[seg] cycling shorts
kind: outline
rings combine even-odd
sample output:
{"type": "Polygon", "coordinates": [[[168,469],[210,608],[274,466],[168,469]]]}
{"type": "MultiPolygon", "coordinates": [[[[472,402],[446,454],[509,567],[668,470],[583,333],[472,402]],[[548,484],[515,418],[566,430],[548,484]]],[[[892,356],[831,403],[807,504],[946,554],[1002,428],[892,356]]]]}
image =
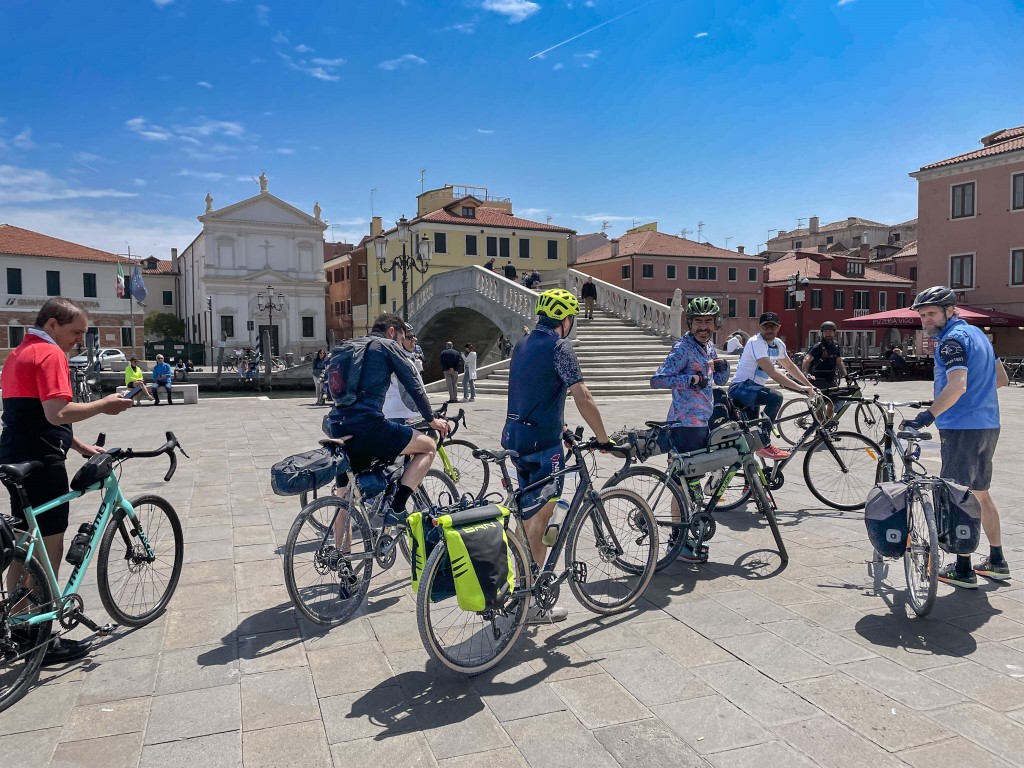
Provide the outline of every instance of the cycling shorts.
{"type": "Polygon", "coordinates": [[[973,490],[986,491],[990,489],[993,467],[993,459],[999,436],[1000,428],[970,430],[940,429],[942,462],[940,476],[952,480],[973,490]]]}
{"type": "MultiPolygon", "coordinates": [[[[523,454],[512,460],[518,474],[518,487],[522,489],[534,483],[538,483],[564,467],[563,446],[559,443],[554,446],[527,454],[523,454]]],[[[544,505],[559,498],[562,491],[563,477],[559,476],[533,490],[523,493],[519,501],[522,519],[528,519],[542,509],[544,505]]]]}
{"type": "MultiPolygon", "coordinates": [[[[34,507],[69,492],[69,481],[65,464],[61,462],[48,464],[30,474],[23,484],[30,503],[34,507]]],[[[70,504],[67,502],[38,515],[36,519],[42,536],[64,534],[69,524],[70,504]]],[[[11,499],[11,513],[20,522],[20,526],[28,526],[18,494],[9,488],[11,499]]]]}
{"type": "Polygon", "coordinates": [[[397,458],[405,449],[417,432],[407,425],[388,420],[381,417],[376,418],[356,417],[357,418],[332,420],[331,427],[331,437],[352,436],[344,445],[354,471],[358,472],[368,467],[373,459],[382,459],[390,462],[397,458]]]}

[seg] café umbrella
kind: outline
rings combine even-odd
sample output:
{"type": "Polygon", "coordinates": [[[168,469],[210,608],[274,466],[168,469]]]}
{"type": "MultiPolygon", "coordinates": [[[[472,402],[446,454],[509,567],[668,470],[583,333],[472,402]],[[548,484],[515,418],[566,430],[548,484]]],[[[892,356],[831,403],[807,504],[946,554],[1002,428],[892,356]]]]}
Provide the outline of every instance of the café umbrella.
{"type": "MultiPolygon", "coordinates": [[[[844,319],[840,321],[843,330],[868,330],[886,328],[920,329],[922,326],[918,312],[909,308],[903,308],[844,319]]],[[[965,305],[957,305],[958,316],[968,323],[977,326],[997,327],[1024,326],[1024,317],[1000,311],[984,309],[965,305]]]]}

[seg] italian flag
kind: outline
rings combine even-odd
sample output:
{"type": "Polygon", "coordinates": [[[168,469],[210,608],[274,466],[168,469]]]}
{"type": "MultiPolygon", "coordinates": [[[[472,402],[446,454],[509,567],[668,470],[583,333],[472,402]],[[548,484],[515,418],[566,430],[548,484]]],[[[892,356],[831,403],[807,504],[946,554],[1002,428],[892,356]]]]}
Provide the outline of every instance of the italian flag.
{"type": "Polygon", "coordinates": [[[120,263],[119,262],[117,267],[116,290],[116,294],[118,298],[125,298],[125,277],[120,263]]]}

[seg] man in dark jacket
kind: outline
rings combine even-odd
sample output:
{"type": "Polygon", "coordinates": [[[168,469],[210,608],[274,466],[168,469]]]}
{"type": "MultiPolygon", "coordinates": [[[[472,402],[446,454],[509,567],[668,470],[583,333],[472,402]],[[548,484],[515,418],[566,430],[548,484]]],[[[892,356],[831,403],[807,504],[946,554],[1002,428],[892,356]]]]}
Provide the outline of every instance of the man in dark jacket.
{"type": "Polygon", "coordinates": [[[446,348],[442,352],[440,358],[441,365],[449,394],[449,402],[453,403],[458,401],[457,392],[459,369],[462,364],[462,357],[457,350],[453,349],[453,342],[450,341],[446,343],[446,348]]]}
{"type": "Polygon", "coordinates": [[[593,311],[597,296],[596,288],[591,277],[589,277],[582,287],[580,295],[584,303],[584,316],[588,319],[593,319],[593,311]]]}
{"type": "Polygon", "coordinates": [[[517,279],[517,272],[514,266],[511,261],[508,261],[506,265],[503,267],[503,271],[504,277],[508,279],[513,280],[517,279]]]}

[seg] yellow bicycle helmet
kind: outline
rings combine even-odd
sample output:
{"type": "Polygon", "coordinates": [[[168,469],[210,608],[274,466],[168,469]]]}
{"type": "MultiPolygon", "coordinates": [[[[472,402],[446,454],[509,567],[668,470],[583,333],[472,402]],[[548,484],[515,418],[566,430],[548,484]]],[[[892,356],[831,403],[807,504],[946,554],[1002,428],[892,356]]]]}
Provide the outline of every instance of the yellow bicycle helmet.
{"type": "Polygon", "coordinates": [[[579,315],[579,304],[575,296],[567,290],[555,288],[544,291],[539,295],[536,307],[536,314],[557,320],[561,320],[567,317],[579,315]]]}

